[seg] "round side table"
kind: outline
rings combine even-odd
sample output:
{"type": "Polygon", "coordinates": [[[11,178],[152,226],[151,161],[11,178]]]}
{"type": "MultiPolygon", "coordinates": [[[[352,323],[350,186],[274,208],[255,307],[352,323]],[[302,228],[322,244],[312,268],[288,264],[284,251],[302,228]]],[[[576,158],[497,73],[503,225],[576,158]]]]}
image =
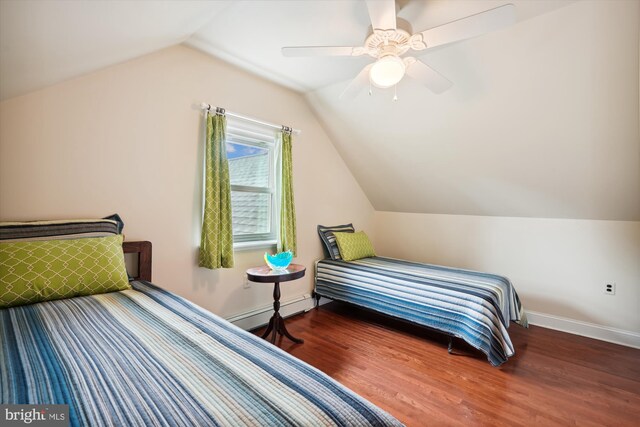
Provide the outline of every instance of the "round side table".
{"type": "Polygon", "coordinates": [[[279,313],[280,303],[280,283],[299,279],[305,275],[306,268],[298,264],[290,264],[286,270],[276,271],[271,269],[267,266],[256,267],[248,269],[246,272],[248,280],[260,283],[274,283],[273,300],[274,313],[269,322],[268,326],[261,338],[267,338],[271,332],[270,342],[274,344],[277,334],[283,335],[297,343],[303,343],[304,340],[294,337],[288,332],[285,326],[284,320],[279,313]]]}

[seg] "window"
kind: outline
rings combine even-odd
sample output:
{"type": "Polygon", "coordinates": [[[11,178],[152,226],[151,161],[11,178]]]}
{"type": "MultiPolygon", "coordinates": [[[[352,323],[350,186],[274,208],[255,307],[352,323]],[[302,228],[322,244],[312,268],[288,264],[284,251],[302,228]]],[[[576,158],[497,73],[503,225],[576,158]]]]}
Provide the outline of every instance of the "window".
{"type": "Polygon", "coordinates": [[[226,136],[226,145],[230,176],[232,209],[233,241],[238,243],[263,242],[274,243],[277,237],[276,206],[277,195],[276,190],[276,176],[275,133],[269,128],[261,129],[243,124],[229,121],[226,136]]]}

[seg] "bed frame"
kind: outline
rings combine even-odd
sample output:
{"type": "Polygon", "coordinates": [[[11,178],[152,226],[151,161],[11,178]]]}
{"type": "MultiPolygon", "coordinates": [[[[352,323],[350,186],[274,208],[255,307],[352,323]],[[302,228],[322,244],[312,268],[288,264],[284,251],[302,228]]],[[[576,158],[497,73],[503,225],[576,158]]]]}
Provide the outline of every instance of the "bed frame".
{"type": "Polygon", "coordinates": [[[152,245],[150,241],[132,241],[130,242],[123,242],[123,249],[124,253],[132,253],[137,254],[138,266],[138,272],[134,279],[137,280],[152,281],[152,245]]]}

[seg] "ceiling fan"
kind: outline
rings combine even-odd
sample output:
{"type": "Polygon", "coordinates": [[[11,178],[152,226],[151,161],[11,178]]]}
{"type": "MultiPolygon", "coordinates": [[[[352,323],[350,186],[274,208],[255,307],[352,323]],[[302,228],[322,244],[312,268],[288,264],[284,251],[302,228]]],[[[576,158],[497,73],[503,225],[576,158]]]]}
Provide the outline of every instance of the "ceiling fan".
{"type": "Polygon", "coordinates": [[[376,59],[374,63],[367,65],[346,88],[339,97],[354,98],[367,84],[382,88],[389,88],[394,86],[406,75],[420,82],[434,93],[441,93],[452,86],[452,82],[421,61],[411,56],[403,56],[411,51],[421,51],[470,38],[503,28],[515,23],[515,5],[508,4],[463,18],[434,28],[412,34],[410,25],[403,20],[396,18],[395,0],[365,0],[372,23],[372,31],[366,39],[363,46],[353,47],[327,46],[314,46],[282,47],[282,54],[287,57],[304,56],[355,56],[368,55],[376,59]]]}

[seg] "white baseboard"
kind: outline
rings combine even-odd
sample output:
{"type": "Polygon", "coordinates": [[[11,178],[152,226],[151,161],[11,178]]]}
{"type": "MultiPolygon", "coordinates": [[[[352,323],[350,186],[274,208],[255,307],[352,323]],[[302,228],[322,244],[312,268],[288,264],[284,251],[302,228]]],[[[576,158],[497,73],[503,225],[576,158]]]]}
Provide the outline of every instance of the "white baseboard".
{"type": "MultiPolygon", "coordinates": [[[[266,325],[273,314],[273,302],[258,308],[226,318],[230,322],[243,329],[250,330],[266,325]]],[[[285,301],[281,301],[280,314],[285,318],[295,314],[310,310],[314,307],[314,300],[308,293],[299,297],[285,301]]]]}
{"type": "MultiPolygon", "coordinates": [[[[527,318],[530,324],[569,333],[640,349],[640,333],[595,324],[533,311],[526,311],[527,318]]],[[[273,305],[272,303],[225,319],[246,330],[251,330],[266,325],[273,313],[273,305]]],[[[313,309],[315,302],[309,293],[304,295],[290,300],[281,302],[280,313],[284,318],[313,309]]],[[[319,305],[323,305],[333,300],[321,298],[319,305]]]]}
{"type": "Polygon", "coordinates": [[[530,324],[569,333],[583,336],[622,345],[640,349],[640,333],[595,324],[561,317],[532,311],[526,311],[527,318],[530,324]]]}

